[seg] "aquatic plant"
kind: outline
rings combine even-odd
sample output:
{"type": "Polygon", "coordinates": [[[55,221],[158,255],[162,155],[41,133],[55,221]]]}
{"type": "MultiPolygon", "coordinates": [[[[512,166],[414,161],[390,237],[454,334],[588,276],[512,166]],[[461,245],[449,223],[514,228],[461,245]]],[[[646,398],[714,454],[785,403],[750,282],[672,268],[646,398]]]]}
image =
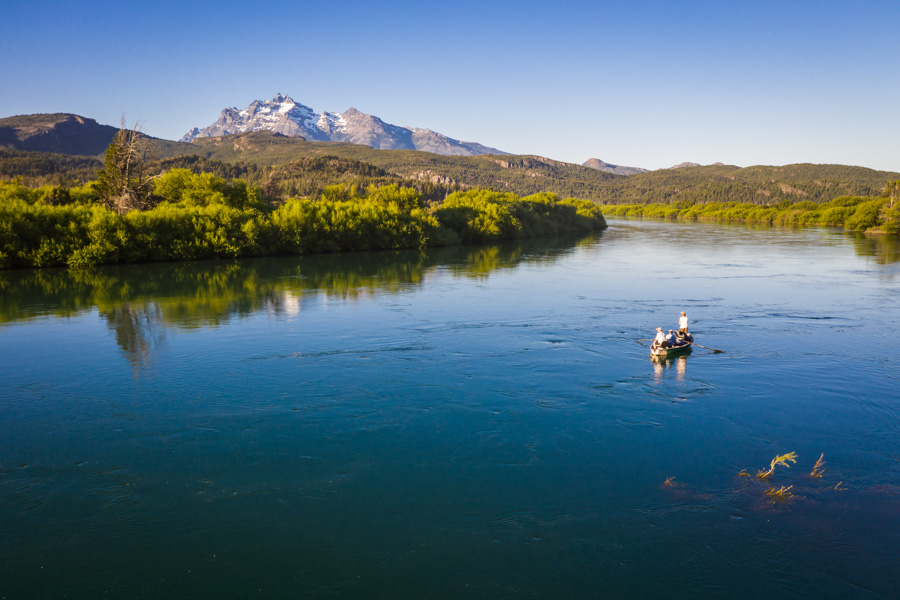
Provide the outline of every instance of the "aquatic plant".
{"type": "Polygon", "coordinates": [[[792,492],[793,485],[789,486],[782,486],[778,488],[770,488],[765,491],[766,496],[773,502],[788,502],[793,500],[795,496],[792,492]]]}
{"type": "Polygon", "coordinates": [[[675,476],[671,476],[666,479],[663,484],[664,487],[673,487],[676,485],[674,481],[676,477],[675,476]]]}
{"type": "Polygon", "coordinates": [[[747,471],[746,468],[743,468],[737,475],[737,476],[742,477],[750,477],[750,475],[747,471]]]}
{"type": "Polygon", "coordinates": [[[759,470],[756,476],[759,479],[769,479],[774,473],[775,467],[780,464],[790,469],[789,463],[797,463],[797,456],[796,452],[790,452],[783,455],[776,455],[776,457],[772,459],[769,469],[765,471],[763,470],[759,470]]]}
{"type": "Polygon", "coordinates": [[[824,457],[824,453],[822,453],[810,473],[810,477],[814,479],[822,478],[823,475],[826,470],[823,466],[825,464],[824,457]]]}

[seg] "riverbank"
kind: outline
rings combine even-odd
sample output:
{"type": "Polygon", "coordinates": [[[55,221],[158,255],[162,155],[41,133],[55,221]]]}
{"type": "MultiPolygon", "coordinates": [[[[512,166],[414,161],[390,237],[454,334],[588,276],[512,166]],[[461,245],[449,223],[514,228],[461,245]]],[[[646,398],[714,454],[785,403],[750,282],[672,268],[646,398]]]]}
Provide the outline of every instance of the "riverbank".
{"type": "Polygon", "coordinates": [[[427,203],[416,190],[393,185],[363,189],[335,185],[317,198],[292,199],[272,209],[254,201],[248,190],[208,185],[199,194],[195,188],[204,181],[190,181],[172,187],[154,208],[119,213],[95,203],[80,201],[78,193],[54,194],[13,183],[0,183],[0,268],[89,267],[94,265],[303,254],[360,250],[408,249],[599,231],[607,227],[602,212],[592,201],[561,198],[551,194],[537,194],[525,197],[486,190],[471,190],[453,193],[440,202],[427,203]],[[69,203],[53,204],[62,196],[69,203]]]}
{"type": "Polygon", "coordinates": [[[847,230],[869,234],[900,235],[900,202],[893,202],[890,197],[856,197],[844,196],[822,204],[805,201],[768,206],[748,203],[727,202],[625,205],[602,205],[601,210],[608,216],[640,217],[675,220],[758,223],[793,226],[826,226],[841,227],[847,230]]]}

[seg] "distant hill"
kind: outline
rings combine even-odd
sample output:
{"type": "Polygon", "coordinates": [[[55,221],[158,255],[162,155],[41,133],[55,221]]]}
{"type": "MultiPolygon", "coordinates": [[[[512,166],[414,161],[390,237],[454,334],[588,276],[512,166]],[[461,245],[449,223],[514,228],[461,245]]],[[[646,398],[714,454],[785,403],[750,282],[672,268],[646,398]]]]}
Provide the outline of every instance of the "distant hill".
{"type": "MultiPolygon", "coordinates": [[[[98,124],[94,119],[66,113],[11,116],[0,119],[0,148],[85,156],[102,157],[119,128],[107,125],[98,124]]],[[[178,148],[189,149],[189,145],[144,135],[158,152],[170,155],[190,152],[182,152],[178,148]]]]}
{"type": "Polygon", "coordinates": [[[117,132],[119,128],[99,124],[93,119],[65,113],[39,114],[15,116],[0,119],[0,146],[20,150],[48,152],[81,155],[97,155],[104,152],[117,132]]]}
{"type": "Polygon", "coordinates": [[[255,100],[246,109],[240,110],[235,107],[223,109],[218,120],[205,128],[194,128],[183,136],[180,141],[188,142],[207,137],[218,137],[253,132],[266,131],[290,137],[299,137],[312,141],[346,142],[365,145],[378,149],[395,149],[420,150],[443,155],[468,156],[483,154],[505,154],[504,152],[475,143],[459,141],[428,129],[403,127],[387,123],[375,116],[351,108],[343,113],[325,112],[321,114],[283,94],[278,94],[274,99],[265,101],[255,100]]]}
{"type": "Polygon", "coordinates": [[[763,166],[741,167],[717,164],[705,166],[684,166],[647,172],[620,179],[598,191],[599,202],[609,204],[619,204],[731,202],[744,202],[756,204],[777,204],[783,202],[808,201],[821,204],[844,195],[859,196],[879,195],[887,182],[900,179],[900,173],[874,170],[862,167],[826,164],[797,164],[781,166],[763,166]]]}
{"type": "Polygon", "coordinates": [[[591,158],[583,163],[583,166],[618,175],[629,176],[646,172],[649,170],[643,168],[622,166],[610,164],[596,158],[591,158]]]}
{"type": "MultiPolygon", "coordinates": [[[[801,164],[781,166],[738,167],[718,164],[703,166],[680,165],[676,168],[639,172],[626,176],[602,170],[529,155],[489,155],[457,156],[412,150],[380,150],[358,143],[314,141],[265,131],[196,138],[190,143],[145,137],[147,156],[163,169],[181,165],[199,169],[211,168],[222,176],[241,177],[278,195],[311,193],[329,181],[350,183],[415,181],[429,193],[468,187],[483,187],[525,195],[543,191],[610,204],[635,204],[689,202],[749,202],[759,204],[804,201],[822,203],[843,195],[878,196],[888,181],[900,180],[900,173],[880,171],[855,166],[801,164]],[[334,157],[341,161],[320,160],[334,157]]],[[[95,120],[68,114],[14,116],[0,120],[0,178],[22,177],[29,183],[60,183],[93,179],[103,154],[118,128],[97,124],[95,120]]]]}
{"type": "Polygon", "coordinates": [[[595,198],[600,185],[617,176],[580,166],[535,156],[502,155],[452,156],[409,150],[377,150],[364,145],[332,142],[315,142],[260,131],[214,138],[196,138],[192,144],[194,153],[208,159],[230,162],[246,162],[264,166],[282,164],[303,157],[320,157],[333,156],[367,163],[403,178],[449,186],[484,187],[525,195],[543,191],[556,193],[565,197],[595,198]]]}

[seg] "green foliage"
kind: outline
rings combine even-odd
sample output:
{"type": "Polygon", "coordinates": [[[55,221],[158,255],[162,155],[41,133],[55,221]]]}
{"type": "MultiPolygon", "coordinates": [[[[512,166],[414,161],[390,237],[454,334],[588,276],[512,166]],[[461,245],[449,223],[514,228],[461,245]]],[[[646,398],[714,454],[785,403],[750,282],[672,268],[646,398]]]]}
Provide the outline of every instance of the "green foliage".
{"type": "Polygon", "coordinates": [[[25,183],[34,187],[50,184],[71,186],[86,182],[96,177],[97,170],[102,167],[102,163],[98,159],[91,157],[0,148],[0,180],[19,178],[25,183]]]}
{"type": "Polygon", "coordinates": [[[561,201],[553,194],[543,193],[520,198],[511,193],[503,193],[486,190],[472,190],[452,194],[442,203],[434,208],[434,214],[442,226],[452,231],[463,243],[479,243],[491,240],[547,236],[567,232],[586,232],[605,228],[605,221],[598,207],[591,202],[572,199],[561,201]]]}
{"type": "Polygon", "coordinates": [[[154,209],[129,213],[124,217],[127,242],[123,249],[126,262],[136,262],[166,260],[191,260],[209,258],[228,258],[263,255],[269,252],[272,237],[267,219],[252,209],[241,209],[219,204],[204,206],[179,206],[163,204],[154,209]]]}
{"type": "Polygon", "coordinates": [[[177,168],[160,175],[154,182],[154,194],[163,200],[182,206],[198,206],[223,205],[241,209],[245,208],[266,209],[266,204],[260,200],[258,190],[247,185],[246,181],[236,180],[229,182],[211,173],[197,174],[187,169],[177,168]]]}
{"type": "Polygon", "coordinates": [[[478,190],[452,194],[445,202],[429,206],[417,190],[394,185],[363,189],[341,185],[327,187],[318,199],[292,199],[271,212],[259,210],[251,189],[244,182],[228,182],[211,174],[197,174],[185,169],[174,169],[155,180],[158,196],[167,200],[152,209],[119,214],[104,207],[75,201],[83,192],[69,193],[67,203],[49,203],[42,199],[62,194],[52,188],[32,190],[17,182],[0,183],[0,267],[88,266],[105,263],[166,261],[361,250],[400,249],[505,239],[597,230],[606,226],[602,215],[593,203],[571,199],[562,201],[550,193],[520,199],[515,194],[478,190]]]}
{"type": "Polygon", "coordinates": [[[28,204],[21,201],[8,201],[0,204],[0,252],[3,256],[3,267],[27,266],[40,267],[65,265],[79,266],[92,256],[98,257],[95,262],[107,262],[107,255],[115,250],[106,243],[107,233],[97,231],[109,212],[101,207],[76,205],[56,206],[38,203],[28,204]]]}
{"type": "Polygon", "coordinates": [[[776,206],[762,206],[744,203],[717,203],[695,204],[682,209],[666,204],[606,206],[602,209],[608,215],[725,222],[752,222],[796,226],[832,226],[858,232],[871,232],[897,233],[900,229],[900,203],[896,209],[891,209],[887,199],[883,197],[842,196],[822,204],[805,201],[794,203],[781,203],[776,206]]]}
{"type": "Polygon", "coordinates": [[[0,207],[9,204],[32,204],[40,198],[40,192],[23,184],[20,179],[6,182],[0,182],[0,207]]]}
{"type": "Polygon", "coordinates": [[[878,226],[882,207],[886,202],[882,199],[859,199],[861,200],[853,209],[853,213],[848,215],[842,224],[845,229],[862,232],[874,228],[878,226]]]}
{"type": "Polygon", "coordinates": [[[206,159],[196,155],[185,155],[162,159],[158,159],[152,163],[154,171],[162,173],[175,169],[186,169],[196,174],[209,173],[225,179],[240,179],[256,181],[260,170],[255,164],[247,164],[242,162],[228,163],[217,160],[206,159]]]}
{"type": "Polygon", "coordinates": [[[371,250],[424,247],[426,243],[423,229],[413,216],[407,213],[371,202],[343,200],[333,201],[317,201],[295,198],[272,213],[272,222],[280,236],[282,250],[293,253],[330,252],[349,250],[371,250]]]}

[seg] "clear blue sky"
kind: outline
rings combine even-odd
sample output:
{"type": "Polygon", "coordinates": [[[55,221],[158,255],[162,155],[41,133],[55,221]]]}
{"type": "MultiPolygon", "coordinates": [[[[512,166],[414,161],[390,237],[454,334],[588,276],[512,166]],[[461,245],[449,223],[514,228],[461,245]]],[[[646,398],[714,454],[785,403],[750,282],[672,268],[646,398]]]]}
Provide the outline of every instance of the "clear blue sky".
{"type": "Polygon", "coordinates": [[[475,141],[515,153],[533,153],[578,164],[594,156],[610,163],[656,169],[683,162],[780,165],[798,162],[841,163],[900,172],[900,0],[842,1],[671,2],[667,1],[596,2],[456,0],[452,2],[306,2],[158,1],[145,3],[6,0],[0,4],[0,116],[70,111],[112,125],[141,122],[144,133],[175,140],[192,127],[210,125],[225,106],[246,107],[251,101],[285,93],[316,110],[342,112],[352,106],[397,125],[426,127],[464,141],[475,141]]]}

